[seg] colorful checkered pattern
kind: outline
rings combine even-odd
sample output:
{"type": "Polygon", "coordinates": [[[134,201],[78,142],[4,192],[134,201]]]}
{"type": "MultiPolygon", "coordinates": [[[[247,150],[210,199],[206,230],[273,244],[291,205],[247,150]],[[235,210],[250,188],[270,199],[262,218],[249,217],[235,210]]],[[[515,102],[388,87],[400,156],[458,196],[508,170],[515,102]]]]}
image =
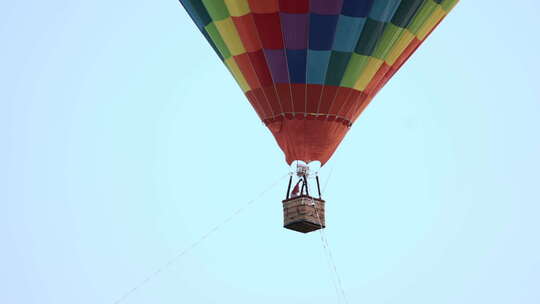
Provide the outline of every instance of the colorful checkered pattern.
{"type": "Polygon", "coordinates": [[[263,121],[268,124],[282,119],[307,119],[335,121],[350,126],[375,95],[403,64],[454,6],[458,0],[180,0],[198,27],[228,68],[263,121]]]}

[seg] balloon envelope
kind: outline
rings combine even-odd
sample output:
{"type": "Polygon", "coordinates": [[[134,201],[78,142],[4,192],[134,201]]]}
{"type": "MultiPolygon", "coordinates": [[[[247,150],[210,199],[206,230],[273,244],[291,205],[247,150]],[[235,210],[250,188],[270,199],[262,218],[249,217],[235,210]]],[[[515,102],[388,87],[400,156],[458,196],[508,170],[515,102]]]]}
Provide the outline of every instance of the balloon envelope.
{"type": "Polygon", "coordinates": [[[455,5],[458,0],[179,0],[183,5],[202,33],[232,74],[259,116],[275,137],[289,164],[295,160],[327,162],[354,122],[376,94],[396,72],[455,5]]]}

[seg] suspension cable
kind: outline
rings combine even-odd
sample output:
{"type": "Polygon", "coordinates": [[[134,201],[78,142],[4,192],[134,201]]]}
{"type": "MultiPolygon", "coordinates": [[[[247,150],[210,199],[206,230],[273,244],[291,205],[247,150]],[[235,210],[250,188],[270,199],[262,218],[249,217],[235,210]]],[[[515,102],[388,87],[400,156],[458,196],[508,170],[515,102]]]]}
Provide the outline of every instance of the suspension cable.
{"type": "Polygon", "coordinates": [[[130,296],[136,292],[147,284],[153,279],[154,279],[164,271],[171,267],[179,258],[185,255],[202,243],[206,239],[211,235],[216,232],[224,226],[250,206],[256,202],[277,185],[280,181],[284,179],[289,174],[286,174],[278,179],[264,190],[257,195],[256,197],[249,201],[242,207],[238,209],[233,213],[202,236],[188,247],[178,253],[172,258],[147,276],[132,288],[126,292],[113,303],[118,304],[122,303],[130,296]]]}

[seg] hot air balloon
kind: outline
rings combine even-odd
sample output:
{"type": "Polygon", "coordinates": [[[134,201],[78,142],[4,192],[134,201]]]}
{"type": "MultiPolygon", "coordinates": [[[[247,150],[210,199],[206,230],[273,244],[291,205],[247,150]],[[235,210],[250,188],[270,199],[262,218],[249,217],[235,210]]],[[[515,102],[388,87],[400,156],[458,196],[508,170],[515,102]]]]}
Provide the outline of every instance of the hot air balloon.
{"type": "Polygon", "coordinates": [[[321,198],[317,172],[309,169],[309,163],[319,162],[322,167],[328,161],[355,121],[377,93],[408,59],[459,0],[179,0],[199,29],[233,76],[257,114],[274,136],[289,165],[296,165],[296,174],[291,174],[284,204],[285,228],[303,232],[310,232],[324,227],[324,202],[321,198]],[[291,185],[293,177],[299,181],[302,188],[299,193],[291,194],[291,185]],[[310,182],[316,179],[318,199],[309,193],[310,182]]]}

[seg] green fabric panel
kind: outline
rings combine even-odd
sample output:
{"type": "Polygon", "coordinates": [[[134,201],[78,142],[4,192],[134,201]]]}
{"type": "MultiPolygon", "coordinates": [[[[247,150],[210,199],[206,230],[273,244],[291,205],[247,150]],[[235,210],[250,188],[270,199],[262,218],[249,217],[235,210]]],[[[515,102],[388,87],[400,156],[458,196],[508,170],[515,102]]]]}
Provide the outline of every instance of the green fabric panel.
{"type": "Polygon", "coordinates": [[[210,37],[220,52],[222,56],[226,59],[231,57],[231,54],[229,50],[218,31],[217,28],[213,22],[209,24],[205,27],[205,28],[210,37]]]}
{"type": "Polygon", "coordinates": [[[397,41],[404,29],[393,24],[389,23],[385,28],[384,32],[381,38],[378,43],[376,48],[373,54],[373,57],[384,60],[388,53],[391,49],[395,42],[397,41]]]}
{"type": "Polygon", "coordinates": [[[355,52],[361,55],[368,56],[372,54],[376,46],[377,42],[382,34],[385,27],[385,23],[383,22],[368,18],[364,26],[362,33],[355,49],[355,52]]]}
{"type": "Polygon", "coordinates": [[[359,77],[365,66],[368,62],[370,57],[368,56],[360,55],[353,53],[349,62],[343,78],[340,85],[346,87],[353,88],[356,81],[359,77]]]}
{"type": "Polygon", "coordinates": [[[438,4],[436,3],[432,0],[426,0],[414,18],[411,24],[407,27],[412,33],[416,35],[422,26],[428,19],[432,14],[436,8],[438,4]]]}
{"type": "Polygon", "coordinates": [[[225,19],[229,17],[230,15],[226,6],[223,0],[202,0],[203,3],[212,19],[212,20],[217,21],[225,19]]]}
{"type": "Polygon", "coordinates": [[[352,54],[351,52],[332,51],[332,53],[326,75],[325,84],[330,85],[339,86],[344,74],[352,54]]]}
{"type": "Polygon", "coordinates": [[[391,21],[395,25],[403,28],[407,27],[416,13],[420,7],[424,0],[402,0],[402,1],[391,21]]]}
{"type": "Polygon", "coordinates": [[[224,62],[224,58],[223,56],[212,39],[211,38],[207,31],[205,31],[204,28],[201,32],[212,48],[218,56],[222,62],[223,60],[224,62]]]}
{"type": "Polygon", "coordinates": [[[456,5],[459,0],[444,0],[441,5],[443,10],[446,10],[444,11],[448,12],[456,5]]]}

